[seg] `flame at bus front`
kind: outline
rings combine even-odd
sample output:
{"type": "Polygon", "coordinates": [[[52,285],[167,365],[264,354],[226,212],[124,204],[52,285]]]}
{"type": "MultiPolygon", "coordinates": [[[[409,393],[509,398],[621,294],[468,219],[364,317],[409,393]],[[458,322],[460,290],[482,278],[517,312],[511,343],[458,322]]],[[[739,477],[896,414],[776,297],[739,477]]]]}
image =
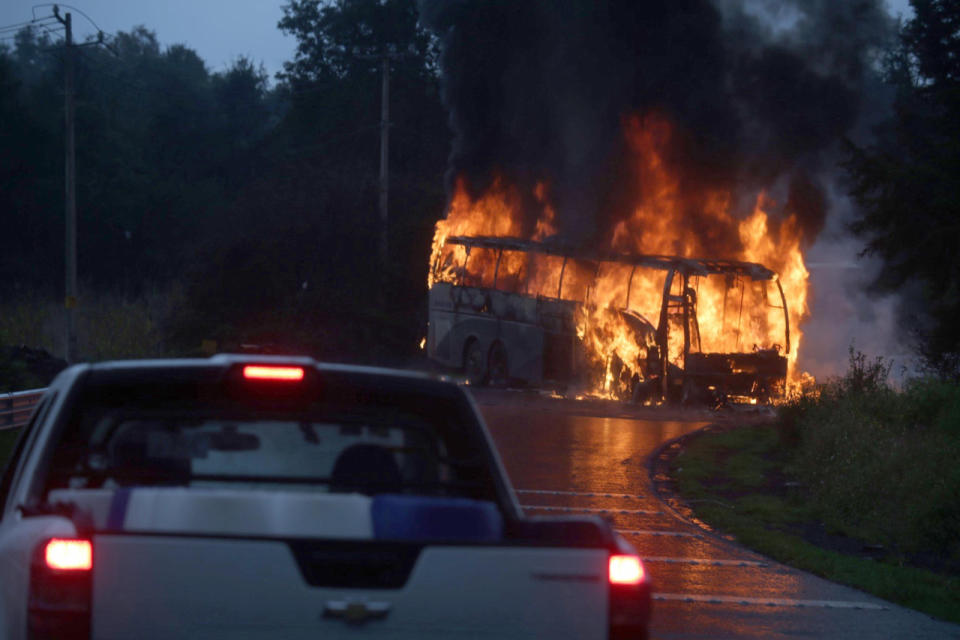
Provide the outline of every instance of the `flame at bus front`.
{"type": "MultiPolygon", "coordinates": [[[[803,259],[801,230],[795,213],[781,210],[779,216],[773,216],[779,205],[763,193],[755,195],[753,211],[745,218],[738,218],[733,210],[733,195],[726,191],[685,186],[664,160],[676,133],[666,117],[656,114],[628,118],[625,124],[625,135],[633,155],[642,198],[630,215],[616,225],[610,235],[610,245],[617,250],[648,254],[680,255],[684,257],[734,260],[762,264],[777,273],[787,301],[790,321],[789,379],[797,378],[796,365],[802,334],[800,327],[807,316],[808,273],[803,259]]],[[[703,351],[717,353],[746,352],[763,349],[786,350],[786,329],[778,296],[771,296],[775,286],[753,291],[759,285],[746,282],[725,282],[723,278],[709,276],[696,282],[697,318],[703,351]],[[744,318],[742,301],[751,293],[757,298],[749,316],[744,318]],[[740,300],[731,300],[731,294],[739,294],[740,300]]],[[[677,363],[682,347],[682,330],[671,332],[671,361],[677,363]]]]}
{"type": "MultiPolygon", "coordinates": [[[[776,280],[759,280],[727,274],[693,277],[684,286],[677,277],[666,290],[666,271],[613,262],[585,263],[555,256],[503,251],[499,265],[493,251],[471,253],[469,267],[477,286],[495,286],[528,295],[579,301],[577,333],[585,348],[587,359],[603,374],[591,382],[595,393],[611,395],[645,376],[644,363],[656,347],[652,332],[664,322],[669,324],[668,362],[682,368],[686,340],[693,352],[726,353],[776,352],[788,358],[789,380],[799,379],[796,367],[802,324],[807,315],[808,273],[803,260],[802,233],[796,216],[762,193],[755,196],[751,213],[738,215],[731,192],[692,184],[671,167],[669,151],[676,149],[676,129],[666,117],[655,113],[624,119],[624,136],[634,171],[634,204],[606,228],[600,228],[592,248],[617,253],[672,256],[758,263],[776,272],[787,303],[789,319],[789,353],[782,305],[776,280]],[[678,313],[661,315],[664,296],[695,299],[696,316],[686,336],[678,313]]],[[[491,236],[543,241],[556,233],[556,220],[548,183],[538,183],[526,199],[518,188],[501,175],[480,197],[471,197],[463,180],[458,180],[445,218],[436,224],[428,281],[431,287],[436,280],[456,282],[466,253],[462,245],[444,245],[449,236],[491,236]]]]}

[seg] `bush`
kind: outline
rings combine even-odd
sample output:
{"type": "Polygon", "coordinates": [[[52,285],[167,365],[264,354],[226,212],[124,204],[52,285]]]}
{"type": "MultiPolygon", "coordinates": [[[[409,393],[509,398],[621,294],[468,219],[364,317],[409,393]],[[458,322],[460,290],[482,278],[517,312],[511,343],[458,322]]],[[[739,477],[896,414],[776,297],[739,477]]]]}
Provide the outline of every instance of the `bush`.
{"type": "Polygon", "coordinates": [[[792,469],[808,489],[818,515],[828,526],[842,533],[883,544],[891,549],[905,553],[932,552],[960,559],[960,470],[955,462],[960,456],[960,385],[939,380],[923,379],[910,382],[899,392],[886,383],[889,365],[880,358],[870,362],[863,354],[851,351],[849,371],[844,377],[827,382],[815,393],[796,399],[785,407],[782,416],[786,433],[793,433],[798,445],[792,469]]]}
{"type": "Polygon", "coordinates": [[[62,306],[54,302],[52,298],[36,295],[29,295],[13,300],[5,300],[0,307],[0,345],[19,346],[23,345],[44,350],[53,353],[63,353],[63,315],[62,306]]]}
{"type": "MultiPolygon", "coordinates": [[[[179,294],[175,291],[154,292],[131,298],[113,294],[82,292],[81,303],[76,315],[77,348],[79,359],[87,361],[141,357],[155,357],[164,355],[168,350],[159,328],[180,300],[179,294]]],[[[52,297],[29,296],[0,304],[0,346],[23,346],[62,356],[65,352],[64,307],[52,297]]]]}

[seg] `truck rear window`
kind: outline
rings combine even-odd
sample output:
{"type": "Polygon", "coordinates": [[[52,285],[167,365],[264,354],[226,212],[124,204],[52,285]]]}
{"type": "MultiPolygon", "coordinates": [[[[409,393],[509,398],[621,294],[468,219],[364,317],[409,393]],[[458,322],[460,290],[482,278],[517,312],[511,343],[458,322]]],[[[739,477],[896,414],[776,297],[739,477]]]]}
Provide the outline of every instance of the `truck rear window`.
{"type": "Polygon", "coordinates": [[[59,484],[73,488],[107,484],[219,485],[238,482],[262,488],[278,485],[336,492],[454,494],[470,493],[471,483],[458,480],[458,461],[450,459],[441,440],[425,425],[395,417],[392,427],[370,422],[330,422],[238,419],[188,416],[105,416],[96,427],[86,452],[71,463],[58,467],[59,484]]]}
{"type": "Polygon", "coordinates": [[[290,490],[451,496],[493,500],[495,492],[483,452],[471,440],[464,407],[448,398],[419,398],[414,394],[387,394],[365,390],[360,403],[342,389],[328,398],[321,394],[288,404],[253,398],[248,401],[190,384],[191,393],[150,385],[148,394],[140,388],[87,389],[62,431],[50,459],[45,490],[135,486],[242,487],[290,490]]]}

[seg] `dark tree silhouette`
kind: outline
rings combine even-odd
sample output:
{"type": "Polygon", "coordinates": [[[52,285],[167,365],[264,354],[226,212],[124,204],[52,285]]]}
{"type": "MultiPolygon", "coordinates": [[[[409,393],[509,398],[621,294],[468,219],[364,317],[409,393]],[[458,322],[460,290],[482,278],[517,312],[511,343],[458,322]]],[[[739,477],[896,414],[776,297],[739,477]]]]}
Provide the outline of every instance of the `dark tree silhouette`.
{"type": "Polygon", "coordinates": [[[960,245],[960,4],[950,0],[910,0],[916,15],[903,26],[898,48],[890,54],[887,63],[887,80],[897,90],[893,116],[877,130],[877,141],[871,146],[859,148],[851,146],[847,167],[861,212],[851,228],[867,241],[865,253],[879,258],[882,266],[873,285],[877,291],[903,293],[902,318],[914,336],[920,354],[933,370],[955,377],[960,376],[960,255],[957,250],[960,245]]]}

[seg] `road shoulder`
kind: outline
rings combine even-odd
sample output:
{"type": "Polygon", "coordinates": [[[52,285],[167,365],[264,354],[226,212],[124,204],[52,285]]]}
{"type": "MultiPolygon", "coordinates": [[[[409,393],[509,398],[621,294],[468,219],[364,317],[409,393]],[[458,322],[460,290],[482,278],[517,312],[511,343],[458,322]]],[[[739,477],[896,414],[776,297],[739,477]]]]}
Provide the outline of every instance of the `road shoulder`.
{"type": "Polygon", "coordinates": [[[867,541],[851,539],[825,530],[803,498],[803,489],[791,480],[776,425],[757,425],[714,424],[663,444],[649,457],[650,480],[658,498],[678,516],[700,527],[706,534],[726,543],[742,545],[778,561],[836,582],[857,588],[882,598],[945,620],[960,622],[960,578],[925,568],[911,567],[867,541]]]}

